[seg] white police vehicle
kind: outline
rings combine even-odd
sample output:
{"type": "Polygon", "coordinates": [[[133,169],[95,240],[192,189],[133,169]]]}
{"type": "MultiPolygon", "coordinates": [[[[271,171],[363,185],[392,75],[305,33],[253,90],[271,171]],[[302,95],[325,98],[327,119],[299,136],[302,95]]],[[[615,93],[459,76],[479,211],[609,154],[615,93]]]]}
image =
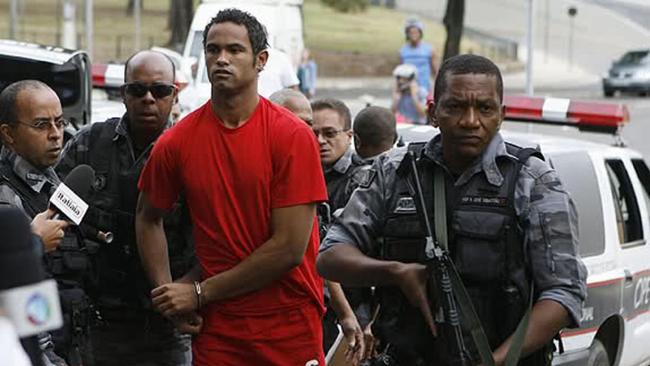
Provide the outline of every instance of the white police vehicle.
{"type": "Polygon", "coordinates": [[[122,103],[107,100],[106,96],[93,92],[93,88],[95,79],[104,82],[103,76],[92,75],[95,68],[86,52],[82,50],[72,50],[54,46],[48,46],[11,40],[0,40],[0,91],[12,83],[20,80],[31,79],[40,80],[49,86],[57,93],[62,105],[64,117],[71,123],[66,130],[66,139],[82,127],[95,121],[102,121],[110,117],[119,116],[124,113],[124,108],[122,103]]]}
{"type": "Polygon", "coordinates": [[[53,46],[47,46],[10,40],[0,40],[0,91],[13,82],[26,79],[34,79],[39,80],[47,84],[57,93],[62,105],[64,116],[70,122],[73,128],[79,128],[91,121],[91,104],[90,59],[84,51],[71,50],[53,46]]]}
{"type": "MultiPolygon", "coordinates": [[[[640,153],[626,147],[618,137],[619,128],[629,120],[626,106],[617,104],[571,101],[567,99],[547,98],[505,97],[506,121],[571,125],[583,130],[613,133],[614,145],[608,145],[561,137],[501,131],[505,139],[519,145],[539,148],[553,167],[557,170],[566,188],[574,199],[579,215],[579,251],[588,270],[588,296],[583,305],[582,323],[579,329],[566,329],[560,333],[565,353],[555,355],[553,365],[625,366],[650,364],[650,222],[650,172],[640,153]]],[[[398,125],[398,131],[405,141],[422,141],[430,138],[438,131],[429,126],[398,125]]]]}

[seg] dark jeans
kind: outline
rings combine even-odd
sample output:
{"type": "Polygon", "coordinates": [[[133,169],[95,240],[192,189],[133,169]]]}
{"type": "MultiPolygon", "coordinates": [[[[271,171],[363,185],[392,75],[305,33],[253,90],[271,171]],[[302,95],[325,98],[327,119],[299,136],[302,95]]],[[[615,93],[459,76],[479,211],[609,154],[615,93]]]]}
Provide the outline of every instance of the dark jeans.
{"type": "Polygon", "coordinates": [[[120,311],[115,310],[111,311],[102,311],[103,324],[91,327],[91,338],[94,346],[95,366],[127,365],[132,366],[191,366],[191,339],[189,335],[181,335],[169,321],[157,313],[146,311],[136,311],[128,310],[120,311]]]}

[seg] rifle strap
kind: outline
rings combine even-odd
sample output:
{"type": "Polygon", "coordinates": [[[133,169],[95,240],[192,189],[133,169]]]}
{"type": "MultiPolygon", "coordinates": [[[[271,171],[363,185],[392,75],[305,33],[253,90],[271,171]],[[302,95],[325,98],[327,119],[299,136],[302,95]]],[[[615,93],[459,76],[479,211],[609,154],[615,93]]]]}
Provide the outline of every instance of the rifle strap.
{"type": "MultiPolygon", "coordinates": [[[[489,343],[473,305],[460,276],[451,260],[449,260],[448,268],[452,287],[462,315],[465,327],[469,330],[480,357],[483,366],[494,366],[495,364],[489,343]]],[[[434,220],[436,240],[443,249],[449,254],[447,236],[445,180],[444,174],[441,168],[436,166],[434,170],[434,220]]],[[[528,310],[522,318],[512,336],[511,343],[503,366],[516,366],[519,361],[530,317],[533,301],[533,288],[531,283],[530,296],[528,310]]]]}
{"type": "MultiPolygon", "coordinates": [[[[449,259],[448,267],[452,288],[461,311],[463,322],[465,326],[469,330],[479,354],[483,366],[494,366],[495,364],[490,346],[479,319],[474,309],[472,302],[458,273],[452,261],[449,259]]],[[[436,240],[446,253],[449,253],[448,246],[446,211],[445,177],[440,167],[434,166],[434,221],[436,240]]]]}

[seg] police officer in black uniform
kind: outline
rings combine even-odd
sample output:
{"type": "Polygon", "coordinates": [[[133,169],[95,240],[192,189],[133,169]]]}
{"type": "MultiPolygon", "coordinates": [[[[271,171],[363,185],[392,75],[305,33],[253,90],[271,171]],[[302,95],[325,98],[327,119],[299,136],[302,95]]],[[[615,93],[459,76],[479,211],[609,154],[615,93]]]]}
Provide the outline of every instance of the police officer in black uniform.
{"type": "Polygon", "coordinates": [[[429,117],[441,133],[424,145],[395,149],[375,162],[373,175],[359,186],[323,242],[317,265],[323,277],[348,285],[377,286],[382,309],[373,329],[385,346],[380,365],[448,365],[459,356],[449,350],[462,349],[466,364],[480,364],[479,348],[468,331],[469,312],[461,314],[460,337],[452,338],[447,331],[455,319],[447,313],[441,318],[437,306],[448,299],[431,297],[427,290],[435,289],[441,282],[432,276],[425,251],[428,236],[423,211],[428,213],[430,227],[435,225],[436,207],[446,207],[446,227],[449,253],[478,317],[477,322],[487,338],[484,356],[492,354],[497,365],[502,365],[510,347],[511,337],[533,298],[528,327],[523,340],[521,365],[550,365],[552,356],[552,338],[564,327],[578,325],[586,289],[586,270],[577,253],[577,216],[574,205],[555,172],[535,150],[522,148],[506,143],[498,132],[503,116],[502,79],[498,68],[488,59],[474,55],[461,55],[444,61],[435,85],[435,100],[429,107],[429,117]],[[436,185],[433,179],[443,182],[446,194],[444,202],[434,203],[436,185]],[[415,190],[414,170],[418,171],[422,194],[415,190]]]}
{"type": "MultiPolygon", "coordinates": [[[[96,123],[80,131],[66,146],[56,170],[63,177],[78,164],[87,164],[94,168],[97,177],[92,189],[86,221],[102,232],[110,232],[115,236],[111,244],[95,242],[99,249],[92,266],[93,282],[89,291],[97,305],[102,322],[92,328],[92,339],[97,346],[95,350],[96,365],[189,365],[191,361],[189,336],[179,334],[171,322],[153,310],[150,301],[150,284],[142,267],[137,248],[134,216],[138,194],[137,181],[154,143],[160,134],[170,126],[169,115],[177,96],[174,65],[166,55],[152,51],[141,51],[130,57],[125,65],[125,84],[120,89],[127,112],[120,118],[113,118],[101,123],[96,123]]],[[[165,220],[172,275],[177,277],[186,273],[193,264],[193,248],[189,215],[184,204],[180,201],[178,206],[165,220]]]]}
{"type": "Polygon", "coordinates": [[[40,81],[26,80],[9,85],[0,95],[0,128],[4,145],[0,154],[0,205],[8,205],[21,208],[32,219],[32,230],[42,238],[46,272],[57,281],[64,320],[63,328],[41,336],[39,340],[44,351],[46,364],[63,365],[82,365],[92,351],[87,337],[91,311],[83,289],[85,272],[88,266],[88,258],[79,231],[75,229],[64,230],[67,224],[58,220],[48,220],[52,215],[48,210],[49,198],[60,181],[52,168],[59,157],[63,142],[63,131],[67,123],[64,118],[59,98],[53,90],[40,81]]]}

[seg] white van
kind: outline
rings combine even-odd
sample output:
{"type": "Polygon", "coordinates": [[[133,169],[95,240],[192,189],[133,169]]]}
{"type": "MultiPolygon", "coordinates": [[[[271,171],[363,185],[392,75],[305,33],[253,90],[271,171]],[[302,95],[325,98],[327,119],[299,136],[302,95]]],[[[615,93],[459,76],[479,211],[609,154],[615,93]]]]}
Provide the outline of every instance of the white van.
{"type": "Polygon", "coordinates": [[[203,51],[203,32],[205,27],[209,22],[219,11],[229,8],[236,8],[248,12],[257,18],[266,28],[270,46],[283,51],[289,55],[294,63],[297,64],[304,47],[303,36],[303,23],[302,8],[303,0],[203,0],[195,12],[187,38],[183,53],[186,64],[182,69],[188,75],[192,75],[191,70],[192,65],[197,63],[203,51]]]}

